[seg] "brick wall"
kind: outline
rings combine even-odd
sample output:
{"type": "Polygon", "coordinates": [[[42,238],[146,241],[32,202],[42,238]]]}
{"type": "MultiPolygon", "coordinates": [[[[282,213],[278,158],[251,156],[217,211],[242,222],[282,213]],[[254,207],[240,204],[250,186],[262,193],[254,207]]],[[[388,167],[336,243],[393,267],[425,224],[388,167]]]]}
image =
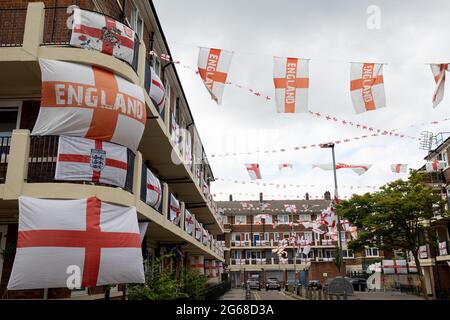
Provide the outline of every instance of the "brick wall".
{"type": "Polygon", "coordinates": [[[322,284],[325,283],[326,279],[335,277],[340,275],[339,271],[335,264],[332,262],[318,262],[316,263],[312,263],[308,274],[308,280],[319,280],[322,284]],[[324,276],[324,274],[325,273],[328,275],[324,276]]]}

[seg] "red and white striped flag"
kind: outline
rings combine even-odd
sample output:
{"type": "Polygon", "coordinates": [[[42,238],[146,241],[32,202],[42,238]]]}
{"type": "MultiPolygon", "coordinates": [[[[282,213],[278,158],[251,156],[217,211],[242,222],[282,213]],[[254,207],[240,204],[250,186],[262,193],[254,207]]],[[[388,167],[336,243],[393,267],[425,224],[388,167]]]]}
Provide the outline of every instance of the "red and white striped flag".
{"type": "Polygon", "coordinates": [[[70,44],[72,46],[84,48],[92,50],[96,50],[106,54],[111,55],[128,62],[129,64],[133,64],[135,41],[135,33],[132,29],[121,23],[111,18],[95,12],[83,10],[75,8],[73,12],[73,23],[70,44]]]}
{"type": "Polygon", "coordinates": [[[386,102],[383,76],[382,71],[383,64],[367,63],[352,63],[351,66],[350,79],[351,77],[350,85],[351,95],[354,108],[357,114],[378,109],[386,106],[386,102]]]}
{"type": "Polygon", "coordinates": [[[143,90],[142,88],[109,71],[93,66],[69,62],[43,59],[39,59],[42,77],[42,98],[38,117],[31,135],[62,135],[73,136],[112,142],[122,145],[134,150],[138,147],[143,133],[146,121],[146,109],[143,90]]]}
{"type": "Polygon", "coordinates": [[[159,211],[162,200],[162,189],[160,180],[159,180],[148,168],[146,172],[147,176],[146,197],[146,198],[145,202],[149,205],[153,207],[155,209],[159,211]]]}
{"type": "Polygon", "coordinates": [[[98,140],[94,140],[76,137],[60,136],[59,139],[58,151],[55,174],[55,180],[82,181],[89,181],[117,186],[124,188],[126,180],[128,166],[127,159],[127,149],[119,145],[98,140]]]}
{"type": "Polygon", "coordinates": [[[198,65],[198,72],[212,98],[215,101],[220,105],[227,77],[233,54],[233,52],[220,49],[201,47],[199,52],[198,65]]]}
{"type": "Polygon", "coordinates": [[[49,200],[26,197],[19,197],[19,222],[17,248],[14,263],[8,285],[8,290],[38,289],[45,288],[60,288],[67,287],[69,274],[76,268],[80,269],[82,277],[81,287],[92,287],[110,284],[127,283],[144,283],[144,275],[140,233],[137,217],[136,208],[113,205],[102,201],[95,197],[77,200],[49,200]]]}
{"type": "Polygon", "coordinates": [[[391,164],[391,171],[397,173],[406,173],[408,165],[406,164],[391,164]]]}
{"type": "Polygon", "coordinates": [[[150,82],[150,86],[149,95],[152,101],[156,107],[159,113],[161,114],[164,107],[165,97],[165,88],[161,80],[154,70],[153,67],[150,67],[151,77],[150,82]]]}
{"type": "Polygon", "coordinates": [[[292,169],[293,167],[293,165],[291,164],[279,164],[278,166],[279,170],[281,170],[285,168],[288,168],[292,169]]]}
{"type": "Polygon", "coordinates": [[[259,164],[245,164],[246,168],[251,179],[251,180],[260,179],[261,179],[261,175],[259,167],[259,164]]]}
{"type": "Polygon", "coordinates": [[[432,101],[433,103],[433,107],[436,107],[442,100],[444,96],[445,86],[445,76],[446,72],[448,69],[448,64],[432,64],[430,65],[436,84],[436,88],[433,97],[432,101]]]}
{"type": "Polygon", "coordinates": [[[277,107],[277,111],[280,113],[308,113],[308,99],[309,77],[309,69],[308,71],[309,60],[304,59],[280,57],[274,57],[274,75],[275,95],[277,107]]]}
{"type": "MultiPolygon", "coordinates": [[[[336,170],[341,169],[350,169],[359,175],[361,175],[368,171],[371,166],[370,164],[355,164],[351,165],[342,163],[337,163],[336,166],[336,170]]],[[[323,170],[333,170],[333,165],[331,164],[316,164],[318,165],[313,165],[313,169],[315,167],[321,168],[323,170]]]]}
{"type": "Polygon", "coordinates": [[[431,161],[428,161],[426,164],[426,171],[429,172],[436,172],[440,170],[442,170],[447,166],[447,162],[443,161],[435,160],[431,161]]]}
{"type": "Polygon", "coordinates": [[[180,204],[178,198],[177,200],[173,194],[170,194],[169,209],[169,219],[173,224],[178,225],[179,225],[181,216],[180,204]]]}

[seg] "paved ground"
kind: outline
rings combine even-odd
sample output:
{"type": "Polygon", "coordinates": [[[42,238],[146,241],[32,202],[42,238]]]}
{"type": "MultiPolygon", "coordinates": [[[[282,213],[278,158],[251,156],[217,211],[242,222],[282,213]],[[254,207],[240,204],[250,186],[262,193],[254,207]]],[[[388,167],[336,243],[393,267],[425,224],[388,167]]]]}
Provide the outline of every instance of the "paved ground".
{"type": "Polygon", "coordinates": [[[256,300],[297,300],[285,294],[283,290],[279,291],[275,290],[270,290],[268,291],[263,290],[259,291],[253,291],[255,299],[256,300]]]}
{"type": "Polygon", "coordinates": [[[240,288],[232,288],[232,289],[228,291],[225,295],[220,298],[219,300],[245,300],[245,290],[244,290],[240,288]]]}
{"type": "Polygon", "coordinates": [[[348,297],[352,300],[424,300],[423,298],[418,296],[406,294],[398,292],[355,292],[355,295],[351,297],[348,297]]]}

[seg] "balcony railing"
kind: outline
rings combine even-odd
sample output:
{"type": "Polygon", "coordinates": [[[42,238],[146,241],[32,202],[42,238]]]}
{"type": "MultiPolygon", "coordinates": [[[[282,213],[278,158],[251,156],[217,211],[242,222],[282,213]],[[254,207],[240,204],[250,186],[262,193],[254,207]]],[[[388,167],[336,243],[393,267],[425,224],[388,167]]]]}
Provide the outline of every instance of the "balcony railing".
{"type": "MultiPolygon", "coordinates": [[[[27,182],[32,183],[54,182],[87,183],[96,185],[111,186],[103,183],[95,183],[91,181],[59,181],[55,180],[56,163],[57,159],[59,136],[31,136],[30,144],[30,148],[28,169],[27,182]]],[[[133,181],[134,161],[135,155],[131,150],[127,149],[127,156],[128,164],[126,180],[124,191],[132,192],[133,181]]]]}
{"type": "Polygon", "coordinates": [[[13,47],[22,46],[23,42],[23,38],[25,26],[26,15],[27,9],[0,9],[0,47],[13,47]]]}
{"type": "MultiPolygon", "coordinates": [[[[63,46],[69,46],[71,37],[72,34],[71,29],[68,28],[68,22],[71,14],[67,12],[67,7],[49,7],[45,8],[44,31],[43,43],[41,44],[48,46],[52,45],[63,46]]],[[[131,66],[136,72],[137,70],[139,50],[139,39],[136,34],[134,42],[135,44],[133,61],[131,66]]]]}
{"type": "Polygon", "coordinates": [[[4,183],[6,178],[7,167],[8,163],[8,158],[10,147],[11,141],[11,137],[9,136],[0,136],[0,183],[4,183]]]}

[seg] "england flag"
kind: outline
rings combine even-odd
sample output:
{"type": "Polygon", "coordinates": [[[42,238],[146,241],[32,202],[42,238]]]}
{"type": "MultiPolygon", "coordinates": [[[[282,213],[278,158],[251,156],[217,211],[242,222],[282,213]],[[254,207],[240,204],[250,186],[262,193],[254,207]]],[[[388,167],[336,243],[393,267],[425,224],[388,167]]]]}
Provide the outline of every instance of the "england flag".
{"type": "Polygon", "coordinates": [[[408,165],[406,164],[391,164],[391,171],[395,173],[406,173],[408,165]]]}
{"type": "Polygon", "coordinates": [[[166,94],[164,85],[163,85],[161,80],[154,70],[153,67],[150,67],[150,73],[151,77],[150,82],[150,86],[149,95],[152,101],[157,108],[158,112],[161,114],[163,110],[166,94]]]}
{"type": "Polygon", "coordinates": [[[260,179],[261,179],[261,175],[260,171],[259,164],[245,164],[247,170],[251,180],[260,179]]]}
{"type": "Polygon", "coordinates": [[[179,225],[181,216],[180,204],[178,198],[177,200],[173,194],[170,194],[169,211],[169,219],[173,224],[178,225],[179,225]]]}
{"type": "Polygon", "coordinates": [[[124,188],[128,169],[127,148],[112,143],[76,137],[59,136],[59,141],[55,175],[55,180],[80,181],[89,181],[117,186],[124,188]]]}
{"type": "Polygon", "coordinates": [[[195,223],[194,219],[191,213],[187,210],[185,210],[185,231],[190,235],[194,235],[195,223]]]}
{"type": "Polygon", "coordinates": [[[146,169],[147,180],[146,189],[146,198],[145,202],[152,207],[157,210],[160,210],[160,208],[162,200],[162,189],[160,180],[148,169],[146,169]]]}
{"type": "Polygon", "coordinates": [[[427,162],[425,167],[427,172],[436,172],[442,170],[447,166],[447,162],[443,161],[436,160],[432,160],[427,162]]]}

